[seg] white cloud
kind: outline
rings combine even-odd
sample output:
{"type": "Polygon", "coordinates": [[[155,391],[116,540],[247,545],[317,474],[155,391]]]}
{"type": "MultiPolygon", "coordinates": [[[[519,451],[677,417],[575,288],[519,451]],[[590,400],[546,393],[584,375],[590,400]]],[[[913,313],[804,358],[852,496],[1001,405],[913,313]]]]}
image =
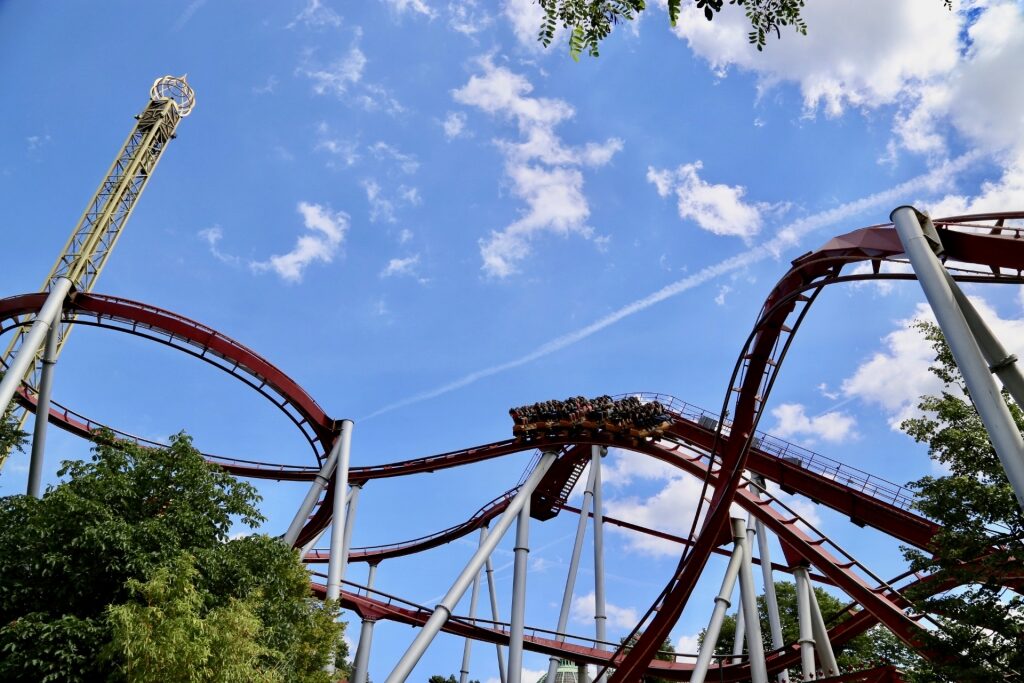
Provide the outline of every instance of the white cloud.
{"type": "Polygon", "coordinates": [[[318,261],[330,264],[342,243],[349,226],[349,216],[344,212],[336,212],[322,205],[300,202],[297,209],[302,216],[305,227],[312,234],[304,234],[299,237],[293,250],[285,254],[272,256],[266,261],[250,263],[251,268],[258,272],[273,270],[283,279],[289,282],[300,282],[305,268],[312,263],[318,261]]]}
{"type": "Polygon", "coordinates": [[[833,0],[829,2],[810,3],[802,10],[809,27],[806,37],[787,31],[782,40],[774,41],[761,53],[748,43],[749,22],[742,11],[729,7],[709,23],[695,5],[685,5],[675,31],[693,50],[721,73],[734,66],[757,73],[762,90],[782,81],[799,82],[808,114],[823,106],[829,116],[840,115],[845,106],[875,107],[894,102],[913,85],[948,72],[958,60],[958,15],[945,9],[942,3],[893,3],[886,0],[833,0]]]}
{"type": "MultiPolygon", "coordinates": [[[[543,47],[538,40],[538,35],[544,19],[544,11],[535,0],[504,0],[504,7],[503,12],[506,18],[510,23],[510,27],[521,46],[535,52],[542,51],[543,47]]],[[[561,28],[557,33],[561,34],[561,28]]]]}
{"type": "MultiPolygon", "coordinates": [[[[660,491],[651,497],[643,499],[635,497],[605,499],[605,506],[607,515],[635,524],[683,537],[688,537],[701,492],[702,482],[692,476],[679,475],[670,479],[660,491]]],[[[675,542],[611,526],[610,531],[623,537],[628,548],[640,554],[658,557],[679,557],[682,547],[675,542]]]]}
{"type": "Polygon", "coordinates": [[[358,153],[358,141],[335,137],[327,123],[322,121],[316,127],[317,137],[314,150],[327,152],[338,160],[332,159],[327,162],[328,167],[334,167],[339,163],[345,167],[351,167],[359,161],[360,157],[358,153]]]}
{"type": "MultiPolygon", "coordinates": [[[[843,394],[878,406],[889,416],[891,426],[895,431],[903,420],[918,415],[917,403],[922,395],[937,395],[941,390],[941,381],[928,370],[934,360],[934,352],[931,346],[916,329],[909,326],[913,321],[922,319],[934,322],[934,316],[928,304],[919,303],[910,317],[896,322],[896,328],[882,339],[883,349],[876,352],[858,366],[854,373],[842,383],[843,394]]],[[[970,300],[989,327],[1011,354],[1024,355],[1024,320],[1004,319],[982,298],[970,296],[970,300]]]]}
{"type": "Polygon", "coordinates": [[[685,7],[676,33],[723,75],[732,66],[756,73],[761,91],[785,81],[799,84],[808,116],[822,109],[830,116],[838,116],[850,105],[867,110],[893,104],[899,107],[892,124],[894,138],[880,162],[896,162],[899,149],[927,155],[932,164],[948,154],[949,138],[957,132],[1003,167],[1001,178],[983,184],[977,196],[953,194],[931,203],[930,211],[937,216],[1011,208],[1024,202],[1024,89],[1007,87],[1006,74],[1016,73],[1024,60],[1024,6],[1011,0],[956,1],[952,12],[939,3],[893,3],[882,0],[837,0],[809,4],[803,11],[810,28],[807,36],[787,35],[759,54],[746,43],[747,22],[741,11],[722,12],[712,23],[701,20],[695,7],[685,7]]]}
{"type": "Polygon", "coordinates": [[[406,244],[413,238],[414,234],[411,230],[406,228],[401,230],[399,234],[398,239],[399,244],[406,244]]]}
{"type": "Polygon", "coordinates": [[[388,223],[397,223],[396,211],[399,206],[403,205],[412,206],[419,205],[422,201],[418,188],[403,185],[399,186],[392,197],[388,197],[379,183],[373,179],[367,179],[362,182],[370,208],[370,222],[382,221],[388,223]]]}
{"type": "Polygon", "coordinates": [[[831,411],[815,416],[808,416],[804,405],[792,403],[785,403],[776,407],[771,411],[777,422],[769,431],[782,438],[807,438],[812,440],[821,439],[834,443],[856,437],[854,429],[857,421],[852,416],[836,411],[831,411]]]}
{"type": "Polygon", "coordinates": [[[388,160],[393,161],[402,172],[406,174],[414,174],[419,168],[419,162],[414,155],[401,152],[397,148],[382,141],[378,141],[368,149],[370,150],[378,160],[388,160]]]}
{"type": "Polygon", "coordinates": [[[218,246],[223,237],[223,230],[218,224],[211,227],[201,230],[197,233],[200,238],[207,243],[211,254],[218,260],[224,263],[235,265],[241,262],[239,257],[221,252],[218,246]]]}
{"type": "Polygon", "coordinates": [[[676,652],[681,653],[689,654],[693,655],[698,653],[700,647],[699,634],[686,635],[682,635],[675,641],[674,646],[676,652]]]}
{"type": "Polygon", "coordinates": [[[327,67],[319,68],[303,66],[297,70],[299,74],[311,79],[313,91],[318,95],[331,94],[340,97],[345,96],[351,87],[361,81],[367,61],[366,57],[357,44],[353,44],[347,53],[327,67]]]}
{"type": "Polygon", "coordinates": [[[51,136],[47,133],[42,135],[35,135],[27,136],[25,139],[27,146],[29,152],[33,152],[46,145],[51,141],[51,136]]]}
{"type": "Polygon", "coordinates": [[[529,96],[534,87],[524,76],[494,65],[489,56],[478,60],[484,73],[472,76],[463,87],[452,93],[456,101],[515,122],[520,133],[520,141],[497,140],[496,144],[506,157],[505,169],[513,194],[526,202],[526,209],[517,221],[479,241],[484,273],[497,277],[506,277],[518,271],[518,266],[532,251],[531,242],[541,233],[549,232],[565,237],[574,234],[589,238],[593,236],[593,229],[585,223],[591,211],[583,191],[584,178],[579,166],[604,166],[622,147],[622,141],[613,137],[602,143],[590,143],[578,148],[565,146],[554,130],[558,124],[574,116],[573,107],[561,100],[529,96]]]}
{"type": "Polygon", "coordinates": [[[278,84],[278,79],[273,75],[269,75],[263,85],[257,86],[253,86],[251,89],[254,95],[258,95],[273,94],[278,84]]]}
{"type": "Polygon", "coordinates": [[[699,227],[714,234],[737,236],[747,240],[759,233],[762,226],[760,206],[747,204],[743,200],[746,191],[744,187],[721,184],[710,184],[699,177],[698,173],[702,168],[702,161],[679,166],[676,170],[648,168],[647,180],[654,184],[660,196],[667,197],[674,193],[677,199],[677,207],[680,218],[694,220],[699,227]]]}
{"type": "MultiPolygon", "coordinates": [[[[605,609],[608,625],[613,628],[624,629],[632,629],[639,620],[639,616],[635,608],[623,607],[611,603],[606,600],[605,609]]],[[[593,623],[595,608],[595,595],[592,590],[589,594],[573,597],[570,614],[573,620],[582,623],[593,623]]]]}
{"type": "MultiPolygon", "coordinates": [[[[612,448],[602,462],[602,481],[605,486],[624,487],[636,480],[665,481],[680,476],[679,469],[655,458],[628,450],[612,448]]],[[[586,473],[580,477],[580,481],[586,481],[586,473]]]]}
{"type": "Polygon", "coordinates": [[[408,12],[419,14],[432,20],[436,15],[436,11],[423,0],[381,0],[393,11],[399,15],[403,15],[408,12]]]}
{"type": "Polygon", "coordinates": [[[716,305],[723,306],[725,305],[727,295],[732,291],[732,287],[728,285],[720,285],[717,295],[715,297],[714,301],[716,305]]]}
{"type": "Polygon", "coordinates": [[[286,27],[290,29],[299,24],[312,28],[337,27],[342,24],[342,17],[329,7],[324,6],[322,0],[309,0],[306,6],[286,27]]]}
{"type": "Polygon", "coordinates": [[[381,272],[379,277],[386,278],[396,276],[410,276],[415,275],[416,267],[419,263],[420,257],[418,254],[404,258],[392,258],[381,272]]]}
{"type": "Polygon", "coordinates": [[[458,2],[449,2],[447,7],[449,18],[448,24],[451,29],[468,37],[472,37],[489,27],[494,21],[493,17],[485,11],[479,10],[477,0],[462,0],[458,2]]]}
{"type": "Polygon", "coordinates": [[[450,140],[459,137],[464,132],[467,118],[465,114],[460,112],[447,112],[446,116],[442,123],[446,139],[450,140]]]}

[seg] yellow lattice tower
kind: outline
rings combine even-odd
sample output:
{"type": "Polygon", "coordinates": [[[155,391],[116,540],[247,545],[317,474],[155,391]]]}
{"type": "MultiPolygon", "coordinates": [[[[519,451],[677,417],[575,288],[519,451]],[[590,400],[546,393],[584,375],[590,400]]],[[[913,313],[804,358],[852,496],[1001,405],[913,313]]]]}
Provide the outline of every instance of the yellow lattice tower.
{"type": "MultiPolygon", "coordinates": [[[[3,370],[20,378],[22,386],[34,393],[38,385],[41,364],[36,362],[46,330],[33,335],[40,322],[47,329],[53,322],[60,325],[53,355],[62,349],[73,323],[71,318],[61,321],[59,306],[70,289],[85,292],[92,291],[135,205],[182,118],[188,116],[195,104],[195,96],[185,77],[166,76],[156,80],[150,91],[150,102],[136,118],[137,122],[85,210],[43,285],[42,290],[58,299],[55,320],[46,321],[42,309],[34,320],[28,316],[22,319],[2,357],[3,370]],[[25,353],[19,362],[18,355],[24,349],[25,353]]],[[[7,377],[0,385],[0,415],[7,408],[19,384],[13,377],[8,381],[7,377]]],[[[24,425],[28,411],[22,406],[16,416],[19,425],[24,425]]],[[[0,469],[6,460],[8,453],[0,451],[0,469]]]]}

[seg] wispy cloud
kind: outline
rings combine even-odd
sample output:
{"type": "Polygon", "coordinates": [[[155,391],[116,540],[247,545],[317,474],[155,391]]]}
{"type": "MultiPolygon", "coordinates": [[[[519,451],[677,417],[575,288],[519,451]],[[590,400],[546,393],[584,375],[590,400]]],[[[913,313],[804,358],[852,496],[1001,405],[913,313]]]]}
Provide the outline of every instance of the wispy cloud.
{"type": "Polygon", "coordinates": [[[201,230],[197,233],[199,238],[208,244],[210,253],[219,261],[232,265],[238,265],[241,260],[238,256],[228,254],[221,252],[218,246],[223,237],[223,230],[218,224],[211,227],[201,230]]]}
{"type": "Polygon", "coordinates": [[[436,14],[435,10],[423,0],[381,0],[387,5],[398,15],[403,15],[410,12],[424,16],[430,19],[435,18],[436,14]]]}
{"type": "Polygon", "coordinates": [[[391,258],[380,274],[380,278],[387,278],[397,276],[412,276],[416,274],[416,267],[419,263],[420,258],[419,254],[404,258],[391,258]]]}
{"type": "Polygon", "coordinates": [[[286,27],[290,29],[302,24],[308,28],[314,28],[337,27],[342,25],[342,17],[329,7],[325,6],[321,0],[310,0],[304,8],[286,27]]]}
{"type": "Polygon", "coordinates": [[[172,27],[172,31],[179,31],[187,24],[194,15],[208,0],[192,0],[185,8],[176,20],[172,27]]]}
{"type": "Polygon", "coordinates": [[[286,281],[294,283],[300,282],[307,266],[316,261],[327,263],[331,262],[342,244],[349,225],[349,216],[344,212],[336,212],[322,205],[300,202],[297,208],[298,212],[302,215],[305,227],[311,233],[300,235],[294,248],[288,253],[271,256],[268,260],[250,263],[250,267],[256,272],[273,271],[286,281]]]}
{"type": "Polygon", "coordinates": [[[868,211],[903,201],[913,194],[924,191],[935,191],[952,181],[953,177],[981,157],[979,153],[971,152],[894,187],[791,222],[777,231],[774,237],[741,253],[706,267],[695,273],[669,284],[646,296],[630,303],[584,327],[558,337],[517,358],[473,372],[432,389],[424,391],[380,408],[362,419],[364,420],[443,395],[470,385],[480,380],[527,364],[573,345],[635,314],[705,283],[772,257],[776,257],[811,233],[868,211]]]}

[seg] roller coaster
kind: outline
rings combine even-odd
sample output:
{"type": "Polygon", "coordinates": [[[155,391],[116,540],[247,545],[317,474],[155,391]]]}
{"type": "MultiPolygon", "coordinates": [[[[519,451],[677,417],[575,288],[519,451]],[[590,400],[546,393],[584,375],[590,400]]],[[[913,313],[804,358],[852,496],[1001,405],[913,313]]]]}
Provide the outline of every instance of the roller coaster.
{"type": "MultiPolygon", "coordinates": [[[[552,675],[559,660],[577,663],[582,681],[589,666],[598,668],[597,680],[634,683],[645,676],[682,681],[785,681],[789,669],[799,668],[801,680],[900,682],[900,673],[887,665],[860,672],[839,672],[833,651],[879,623],[926,659],[934,657],[920,637],[933,623],[908,595],[933,594],[955,588],[959,579],[940,574],[880,576],[784,503],[767,483],[835,510],[857,527],[871,527],[909,546],[928,551],[940,525],[912,511],[913,494],[902,486],[757,430],[758,423],[797,332],[824,287],[854,281],[915,278],[915,273],[883,271],[883,262],[905,263],[907,250],[895,224],[878,224],[835,237],[820,248],[800,256],[770,292],[727,380],[720,410],[703,410],[668,394],[640,392],[535,404],[511,410],[513,437],[453,451],[368,466],[349,464],[353,422],[332,417],[296,382],[264,357],[208,326],[148,304],[68,287],[51,313],[53,290],[0,298],[0,331],[32,339],[32,330],[45,322],[36,340],[72,324],[104,328],[157,342],[213,365],[263,396],[287,416],[312,451],[308,464],[260,462],[232,454],[204,454],[209,461],[240,477],[310,483],[309,493],[284,537],[312,567],[328,565],[327,575],[311,570],[311,591],[338,601],[362,620],[353,681],[365,683],[375,622],[385,620],[419,627],[417,636],[386,681],[403,681],[440,630],[467,639],[462,678],[467,675],[470,642],[495,645],[503,682],[519,683],[523,650],[550,656],[552,675]],[[350,543],[360,491],[371,481],[462,467],[525,452],[536,454],[522,479],[455,526],[418,538],[353,548],[350,543]],[[622,643],[608,641],[603,630],[603,585],[596,587],[597,633],[592,637],[566,632],[565,612],[572,595],[582,536],[592,518],[597,553],[603,528],[610,525],[678,543],[681,558],[663,590],[622,643]],[[703,489],[690,533],[680,537],[605,515],[601,504],[601,459],[611,447],[655,459],[701,481],[703,489]],[[579,516],[576,546],[558,624],[524,624],[525,546],[531,519],[543,522],[564,513],[579,516]],[[731,558],[709,622],[709,638],[739,583],[745,630],[734,657],[712,657],[709,651],[658,658],[658,649],[685,609],[707,609],[690,598],[713,553],[731,558]],[[421,605],[372,587],[377,567],[386,560],[420,553],[479,532],[480,546],[439,605],[421,605]],[[767,593],[777,574],[792,576],[798,588],[800,639],[786,643],[773,622],[770,637],[762,640],[750,571],[759,565],[767,593]],[[501,621],[490,575],[490,552],[513,523],[517,523],[516,564],[510,622],[501,621]],[[850,597],[841,621],[824,622],[809,587],[814,583],[832,586],[850,597]],[[343,579],[345,567],[352,562],[370,565],[365,585],[343,579]],[[491,600],[490,619],[476,615],[477,598],[486,574],[491,600]],[[570,494],[589,470],[582,506],[570,505],[570,494]],[[766,534],[776,535],[785,556],[773,563],[766,534]],[[472,584],[469,613],[453,612],[472,584]],[[732,519],[734,505],[747,512],[748,520],[732,519]],[[862,262],[872,264],[871,272],[849,271],[862,262]],[[330,529],[330,549],[316,546],[330,529]]],[[[942,245],[945,267],[954,282],[1024,284],[1024,230],[1014,227],[1024,211],[950,217],[929,223],[942,245]]],[[[43,414],[52,425],[91,440],[106,434],[148,446],[162,445],[103,424],[55,401],[7,356],[3,368],[18,377],[12,396],[26,410],[43,414]]],[[[1024,586],[1024,568],[1007,567],[1004,584],[1017,592],[1024,586]]],[[[595,581],[603,581],[603,571],[595,559],[595,581]]]]}

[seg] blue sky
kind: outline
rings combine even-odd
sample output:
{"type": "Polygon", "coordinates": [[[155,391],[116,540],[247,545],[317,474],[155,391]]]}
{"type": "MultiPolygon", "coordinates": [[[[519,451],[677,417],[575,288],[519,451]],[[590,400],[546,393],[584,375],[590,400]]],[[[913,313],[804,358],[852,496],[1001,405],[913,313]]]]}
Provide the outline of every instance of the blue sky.
{"type": "MultiPolygon", "coordinates": [[[[793,258],[852,228],[886,221],[892,208],[910,201],[936,215],[1020,208],[1024,202],[1024,96],[1012,85],[1024,57],[1024,16],[1018,3],[972,0],[947,11],[940,1],[810,0],[807,37],[788,34],[759,53],[746,44],[743,14],[729,7],[711,24],[687,10],[674,30],[657,2],[636,25],[618,27],[597,59],[570,60],[563,39],[546,51],[536,43],[537,9],[527,1],[371,0],[363,3],[194,1],[189,3],[0,3],[0,77],[6,89],[0,138],[0,194],[6,207],[4,295],[36,290],[142,106],[154,77],[186,73],[198,96],[195,111],[181,125],[96,289],[179,312],[230,335],[272,360],[309,390],[331,415],[355,419],[354,464],[374,464],[498,440],[510,435],[509,406],[565,395],[660,391],[709,408],[720,406],[730,370],[765,296],[793,258]]],[[[899,483],[934,471],[924,452],[892,428],[929,384],[927,350],[904,323],[924,312],[916,284],[833,288],[818,299],[781,374],[761,427],[899,483]]],[[[157,439],[185,428],[209,453],[306,463],[311,455],[283,415],[216,370],[124,335],[78,328],[61,357],[54,395],[74,408],[130,432],[157,439]]],[[[408,539],[454,524],[514,483],[528,460],[527,456],[366,487],[357,516],[356,545],[408,539]]],[[[606,494],[608,511],[675,531],[688,527],[694,482],[613,452],[606,494]]],[[[676,560],[672,550],[610,531],[609,601],[617,608],[610,629],[617,638],[660,590],[676,560]]],[[[535,526],[528,623],[553,627],[575,520],[563,516],[535,526]]],[[[426,603],[443,593],[472,549],[469,541],[381,565],[380,588],[426,603]]],[[[895,544],[804,501],[796,503],[882,575],[902,569],[895,544]]],[[[1020,292],[973,289],[1011,348],[1022,344],[1020,292]]],[[[672,636],[684,650],[705,622],[718,582],[715,563],[672,636]]],[[[413,635],[407,627],[379,624],[370,676],[381,681],[413,635]]],[[[261,484],[270,534],[282,531],[303,492],[299,485],[261,484]]],[[[462,642],[441,635],[411,679],[458,671],[462,642]]],[[[46,475],[52,483],[60,459],[84,456],[87,444],[53,433],[46,475]]],[[[24,491],[28,457],[15,454],[0,478],[0,493],[24,491]]],[[[509,538],[496,556],[506,616],[511,579],[509,538]]],[[[497,676],[491,648],[476,647],[473,677],[497,676]]],[[[592,591],[592,574],[584,570],[577,592],[592,591]]],[[[574,631],[591,633],[587,618],[573,618],[574,631]]],[[[526,668],[539,671],[545,660],[527,654],[526,668]]]]}

